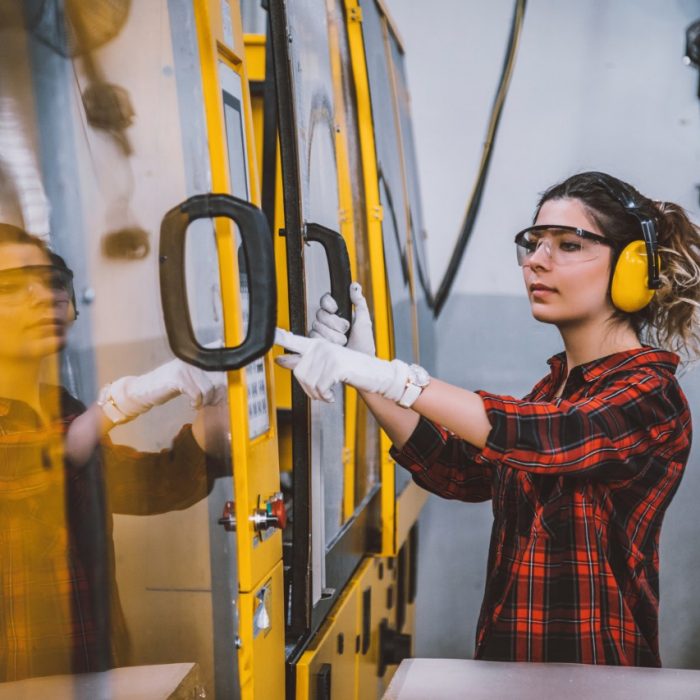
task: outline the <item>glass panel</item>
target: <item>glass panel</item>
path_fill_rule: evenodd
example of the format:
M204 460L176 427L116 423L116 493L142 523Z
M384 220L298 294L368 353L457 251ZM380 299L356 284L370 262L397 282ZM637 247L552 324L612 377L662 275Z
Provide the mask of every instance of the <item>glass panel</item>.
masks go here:
M223 318L219 279L218 274L205 279L201 274L203 270L218 270L218 256L215 232L212 220L199 219L189 226L186 238L186 281L190 314L194 332L198 342L203 345L214 345L224 337ZM206 265L202 265L202 261L206 261Z
M408 204L405 198L399 134L400 125L398 121L394 101L389 49L386 44L384 22L373 0L364 0L361 4L363 15L363 30L375 132L375 142L380 182L380 198L384 213L383 221L384 249L393 318L395 353L397 357L409 362L415 362L413 339L413 322L407 251L408 231Z
M240 76L225 63L219 62L219 76L223 89L222 96L227 148L228 167L231 192L237 197L250 200L246 139L242 106L243 102L242 83ZM249 438L252 439L266 433L270 427L270 418L267 397L267 383L263 357L248 365L245 369L248 399L248 414ZM248 327L249 305L248 274L242 242L238 229L234 226L235 230L242 310L242 327L245 335Z
M410 234L413 242L413 275L418 321L420 355L419 360L422 366L432 372L435 368L434 325L434 316L428 302L430 291L430 283L425 231L424 230L417 162L413 134L410 110L410 100L405 68L405 59L393 34L389 32L389 37L397 94L397 101L400 119L404 161L408 190Z
M163 213L190 195L208 191L210 178L199 63L189 3L156 1L134 4L103 38L77 31L102 4L73 3L66 12L71 40L66 44L55 3L34 3L42 36L26 35L19 24L0 43L0 106L12 119L1 119L0 138L22 139L23 151L0 165L2 218L41 234L43 191L50 202L51 243L73 270L79 317L73 325L69 308L52 289L28 277L26 300L14 318L31 319L37 330L10 329L4 316L0 373L0 473L3 500L0 509L0 621L0 680L104 670L117 666L149 665L149 681L158 682L164 664L180 663L183 682L193 695L195 674L206 697L237 698L237 589L235 536L217 524L226 502L233 499L230 428L224 376L202 372L175 360L167 344L160 303L157 237ZM187 277L196 334L206 342L223 342L218 258L210 221L193 225L188 233ZM8 245L0 225L0 269L52 262L40 246L30 243ZM96 401L99 388L111 382L114 404L132 419L111 429ZM69 325L65 351L55 354ZM21 379L14 369L21 357L25 369ZM76 676L72 685L79 696L83 678ZM44 696L58 695L42 685Z
M263 8L260 0L241 0L240 4L242 20L243 30L245 34L266 34L267 12Z
M434 317L427 298L430 288L429 275L421 206L421 201L410 111L410 102L404 64L404 57L392 32L387 30L386 35L390 48L392 68L396 90L396 104L398 109L404 170L408 192L408 218L407 235L412 241L413 288L416 307L418 329L419 353L418 361L429 371L434 371L435 363L434 330ZM396 467L395 472L395 492L399 494L412 479L406 470Z
M227 151L232 192L241 198L248 200L249 198L247 175L247 169L245 165L245 137L243 123L241 99L224 90L223 95L225 125L227 142ZM237 80L240 85L240 77L222 63L220 67L221 72L230 78L226 82Z
M233 19L231 13L231 6L228 0L219 0L221 12L222 30L223 40L227 47L236 52L241 53L238 49L243 48L235 46L235 38L233 24Z
M393 205L393 199L390 193L390 183L381 178L379 187L380 197L384 207L384 219L382 223L384 242L385 268L391 297L393 324L395 355L401 359L408 361L413 361L413 342L410 289L408 282L408 264L407 257L401 251L401 240L400 235L404 232L401 226L401 222Z
M339 231L338 211L339 205L336 176L335 143L334 95L328 45L328 33L324 0L301 0L287 6L290 35L295 39L290 44L293 90L295 106L297 147L299 155L301 201L303 221L320 224L334 230ZM336 403L311 402L312 555L313 569L312 594L314 603L319 600L325 583L325 552L340 531L341 521L344 427L344 405L342 389L335 388ZM305 246L304 256L307 317L310 323L318 309L320 297L330 290L327 261L317 245Z
M395 352L397 357L410 362L418 361L414 339L415 331L409 265L413 256L408 256L407 245L410 237L416 242L415 222L419 219L417 183L412 182L404 168L407 164L403 159L407 154L401 151L407 141L401 142L402 130L410 126L407 120L408 97L403 76L394 72L392 64L398 53L398 48L374 0L361 0L368 74L374 119L376 145L380 183L380 198L384 210L383 227L385 262L392 309ZM411 480L410 475L403 469L395 468L395 489L398 495ZM417 295L425 316L426 308L424 290L419 290L414 273L413 294ZM418 251L419 261L424 259ZM403 102L405 114L401 112Z
M332 46L337 47L337 59L340 83L335 90L337 112L343 110L337 122L342 123L346 142L352 198L352 218L355 236L356 264L356 275L370 308L374 308L367 227L365 194L358 126L358 119L352 68L342 0L329 0L327 4L329 13L329 28L333 35ZM355 466L354 502L356 509L379 479L379 438L378 425L362 400L358 400L356 405Z

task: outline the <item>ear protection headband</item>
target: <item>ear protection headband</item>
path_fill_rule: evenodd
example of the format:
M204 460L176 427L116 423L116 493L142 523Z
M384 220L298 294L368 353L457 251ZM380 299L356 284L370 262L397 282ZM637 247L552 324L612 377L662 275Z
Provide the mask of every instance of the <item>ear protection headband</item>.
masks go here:
M646 307L653 299L655 292L660 286L660 260L658 254L658 243L655 224L652 219L642 214L634 202L608 188L612 196L625 207L626 211L639 221L642 232L642 239L631 242L618 255L611 281L611 298L615 307L623 312L634 313Z

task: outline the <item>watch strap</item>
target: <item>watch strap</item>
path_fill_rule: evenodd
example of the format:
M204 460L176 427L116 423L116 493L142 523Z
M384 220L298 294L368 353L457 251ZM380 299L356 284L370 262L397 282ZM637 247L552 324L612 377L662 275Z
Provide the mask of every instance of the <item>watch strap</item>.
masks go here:
M409 373L404 392L397 403L404 408L410 408L420 395L425 387L430 383L430 376L426 370L418 365L413 364L409 366Z
M130 417L121 411L118 407L111 393L111 385L107 383L101 390L98 398L97 403L106 417L114 424L117 425L128 421Z

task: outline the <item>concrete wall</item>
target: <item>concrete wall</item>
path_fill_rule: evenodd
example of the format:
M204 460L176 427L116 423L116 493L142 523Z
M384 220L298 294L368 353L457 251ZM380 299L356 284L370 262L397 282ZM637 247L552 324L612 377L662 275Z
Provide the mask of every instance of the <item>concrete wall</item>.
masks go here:
M544 360L561 347L557 332L531 320L513 248L512 235L529 222L539 191L577 171L600 168L629 181L651 197L679 202L698 220L699 117L696 70L682 64L686 27L700 16L698 0L529 0L516 66L501 123L481 212L452 294L438 322L438 376L462 386L520 395L548 370ZM405 45L433 286L435 290L448 260L476 173L489 113L501 68L514 4L511 0L442 0L431 4L411 0L386 0ZM482 593L491 520L490 504L453 503L432 496L422 518L419 584L422 596L417 613L416 656L470 656ZM666 666L700 668L700 607L692 603L700 561L696 534L700 528L700 449L694 449L684 480L667 516L661 541L661 652ZM681 380L694 411L696 435L700 427L700 371L688 371Z

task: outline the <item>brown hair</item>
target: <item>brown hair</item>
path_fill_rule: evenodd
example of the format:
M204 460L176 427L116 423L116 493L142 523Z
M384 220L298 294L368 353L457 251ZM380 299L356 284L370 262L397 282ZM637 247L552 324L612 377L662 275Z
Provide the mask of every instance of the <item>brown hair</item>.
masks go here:
M47 255L53 265L69 271L70 269L62 256L59 255L50 249L44 240L27 232L20 228L11 224L4 223L0 223L0 245L7 243L17 243L21 244L34 245Z
M660 286L649 305L639 311L631 313L616 310L615 317L630 323L642 341L684 354L687 358L700 356L700 326L696 317L700 302L700 227L691 222L682 207L672 203L654 201L644 196L627 183L601 172L583 172L545 190L538 203L535 218L542 205L548 200L570 198L580 201L606 237L612 240L614 253L612 270L620 252L628 243L642 238L640 217L651 219L656 228L660 261ZM636 211L636 215L630 213L630 207Z

